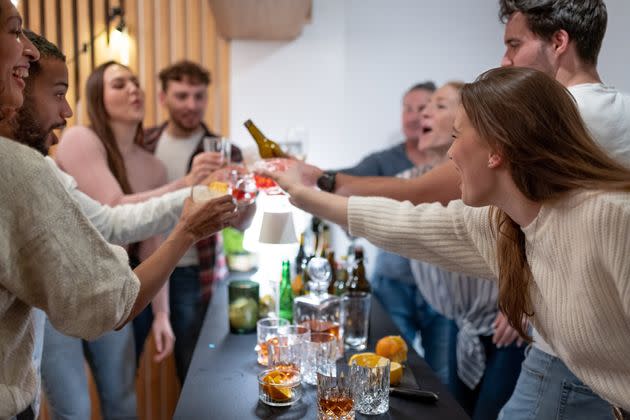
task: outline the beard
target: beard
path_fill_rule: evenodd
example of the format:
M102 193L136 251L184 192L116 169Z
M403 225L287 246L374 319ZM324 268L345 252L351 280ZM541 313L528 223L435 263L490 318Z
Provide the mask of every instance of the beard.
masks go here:
M53 130L44 130L34 114L32 105L26 100L13 119L14 129L14 139L19 142L28 146L40 152L45 156L48 154L48 146L46 140L50 131Z

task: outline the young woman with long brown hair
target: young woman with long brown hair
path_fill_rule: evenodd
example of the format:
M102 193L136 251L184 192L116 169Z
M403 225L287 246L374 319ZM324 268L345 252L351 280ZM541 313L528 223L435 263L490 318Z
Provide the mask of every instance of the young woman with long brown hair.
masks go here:
M142 149L142 123L144 116L144 94L135 75L127 67L115 62L106 62L96 68L88 78L86 89L87 110L90 127L76 126L64 131L55 157L60 167L75 178L80 190L103 204L113 206L126 203L136 203L201 181L207 174L219 166L211 163L212 155L200 155L201 160L185 178L166 184L166 168L157 158ZM95 341L85 343L84 347L95 374L101 397L101 404L105 417L136 417L135 385L136 351L143 343L135 341L132 326L128 325L123 330L109 333ZM54 411L75 413L77 419L89 416L90 405L84 378L74 373L83 369L79 356L81 352L74 339L60 334L47 323L42 364L43 379ZM169 321L168 282L152 302L154 318L152 328L157 350L156 361L161 361L172 352L175 338ZM136 264L148 258L160 245L162 237L156 236L128 247L131 260ZM68 394L84 397L70 400L62 396ZM77 357L68 358L69 351Z
M408 256L440 265L448 270L499 279L499 304L513 327L526 337L521 321L527 315L540 333L576 375L602 397L625 410L630 410L630 363L627 359L627 350L630 346L630 263L626 257L630 249L626 234L630 226L630 171L613 160L597 146L586 129L572 97L563 86L541 72L523 68L492 69L462 89L462 102L454 126L454 142L448 154L461 176L462 200L451 202L446 208L437 203L415 206L382 198L352 197L348 199L313 190L300 184L299 172L290 167L283 173L273 175L298 207L348 227L353 235L366 237L378 246Z

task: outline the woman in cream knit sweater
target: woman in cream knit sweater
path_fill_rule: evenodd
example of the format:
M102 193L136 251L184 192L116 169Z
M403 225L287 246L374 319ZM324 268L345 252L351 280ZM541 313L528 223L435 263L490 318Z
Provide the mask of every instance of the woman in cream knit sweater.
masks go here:
M522 336L528 336L520 321L523 315L528 315L536 328L573 372L603 398L625 410L630 410L630 302L630 236L630 171L616 163L594 143L584 125L572 97L559 83L534 69L503 68L488 71L462 89L462 101L453 129L454 142L448 154L461 177L462 198L444 207L438 203L415 206L383 198L363 197L346 198L313 190L300 184L298 172L290 166L282 173L271 174L290 195L293 203L303 209L348 227L353 235L365 237L378 246L406 256L440 265L448 270L499 279L499 306Z

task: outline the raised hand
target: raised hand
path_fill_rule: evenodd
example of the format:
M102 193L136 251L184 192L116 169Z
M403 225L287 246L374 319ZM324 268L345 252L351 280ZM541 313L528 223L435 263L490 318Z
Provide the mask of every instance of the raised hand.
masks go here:
M203 185L208 185L214 182L224 182L229 183L233 180L232 177L232 172L235 171L239 174L243 175L248 172L244 166L240 165L231 165L216 170L212 172L205 178L199 183Z
M222 167L224 163L223 156L220 152L204 152L196 155L193 159L190 172L184 177L185 184L188 186L196 185L200 183L213 172Z
M195 242L212 235L226 227L231 226L237 214L235 211L236 207L230 195L225 195L206 202L198 203L193 202L191 198L186 199L179 224L181 229L191 236Z
M317 179L323 172L319 168L301 161L290 159L267 159L256 165L253 170L273 179L281 188L290 193L290 189L299 186L306 186L311 187L315 185Z

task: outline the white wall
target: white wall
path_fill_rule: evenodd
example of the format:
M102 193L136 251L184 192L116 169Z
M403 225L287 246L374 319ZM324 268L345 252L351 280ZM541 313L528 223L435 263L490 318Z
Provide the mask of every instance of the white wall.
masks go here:
M313 19L299 38L291 42L269 42L233 41L231 51L231 99L230 136L239 146L252 146L253 142L241 123L251 117L266 135L280 141L284 140L290 127L301 126L309 131L308 161L324 168L337 168L354 164L364 155L401 140L400 125L400 102L403 91L416 82L432 79L439 84L452 79L471 80L482 71L498 66L503 53L503 26L498 20L497 0L443 0L439 1L399 0L313 0ZM609 25L600 59L600 72L604 81L630 93L630 55L627 48L630 40L630 0L608 0Z
M285 140L289 127L302 126L308 130L310 141L307 160L327 168L339 167L352 164L365 154L401 140L399 121L401 93L411 84L428 79L441 83L451 79L471 80L482 71L498 65L503 52L502 38L503 28L497 17L497 0L443 0L439 2L411 0L313 0L313 22L306 26L302 35L292 42L233 41L232 48L230 134L238 145L251 145L252 141L241 123L251 117L270 138ZM600 58L600 72L605 81L630 93L630 55L626 46L630 38L630 0L608 0L609 26Z

